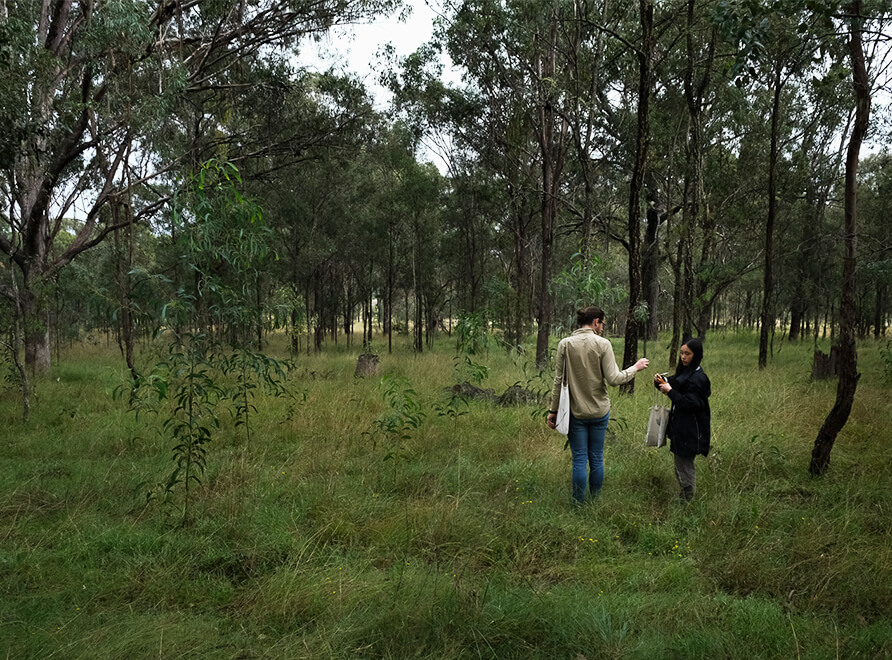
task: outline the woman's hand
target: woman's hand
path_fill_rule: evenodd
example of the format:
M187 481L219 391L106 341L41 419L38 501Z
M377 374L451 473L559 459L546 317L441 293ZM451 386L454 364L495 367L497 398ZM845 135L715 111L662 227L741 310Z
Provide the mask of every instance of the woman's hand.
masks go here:
M667 380L660 374L654 374L654 381L655 385L663 394L668 394L672 389Z
M556 429L556 413L550 411L547 416L547 426L552 429Z
M634 367L636 371L641 371L649 367L649 360L646 358L642 358L635 363Z

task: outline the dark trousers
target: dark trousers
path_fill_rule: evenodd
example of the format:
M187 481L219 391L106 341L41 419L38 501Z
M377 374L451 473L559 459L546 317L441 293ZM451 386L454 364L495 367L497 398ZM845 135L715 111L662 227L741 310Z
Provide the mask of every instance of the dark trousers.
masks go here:
M675 473L681 490L680 495L684 500L688 501L692 500L695 494L696 475L695 474L694 457L685 457L674 454Z

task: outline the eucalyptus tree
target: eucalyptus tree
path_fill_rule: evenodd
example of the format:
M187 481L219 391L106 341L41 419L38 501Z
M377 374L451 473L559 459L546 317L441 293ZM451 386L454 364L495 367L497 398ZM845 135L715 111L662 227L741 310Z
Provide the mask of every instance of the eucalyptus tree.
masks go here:
M676 93L683 108L685 128L680 207L681 220L674 224L675 254L670 259L675 275L670 352L670 363L675 361L676 351L684 336L692 336L694 327L701 338L707 332L712 305L717 297L734 278L716 276L720 269L716 268L718 240L717 218L709 203L706 165L713 149L720 148L723 118L717 111L724 99L728 81L715 62L723 44L719 38L718 30L711 18L716 3L687 0L684 9L683 49L679 48L672 63L680 69L680 83L670 80L666 85Z
M486 305L483 288L488 276L487 267L495 239L493 231L500 220L498 205L510 184L500 186L498 182L510 178L514 159L507 155L510 148L508 140L497 138L498 134L487 121L488 110L485 98L471 90L448 85L441 79L443 68L439 56L442 45L437 39L398 61L392 53L386 83L394 95L394 109L419 143L430 146L443 160L449 185L444 198L444 257L452 263L452 275L448 278L452 296L449 304L459 310L475 313Z
M352 276L363 273L366 251L350 253L357 245L357 231L362 229L366 211L356 203L364 192L354 164L336 153L322 152L316 158L278 171L276 177L271 179L272 189L267 188L267 205L273 230L278 237L278 260L275 271L282 284L290 293L290 298L294 303L292 313L303 307L308 332L312 335L305 348L320 350L326 333L337 339L337 316L343 311L345 294L350 287ZM296 326L297 314L292 314L292 343L296 349L299 331ZM374 244L383 252L386 246L382 242ZM368 236L365 243L373 244Z
M409 294L413 299L413 347L416 354L424 351L425 342L429 345L441 314L444 298L441 274L441 244L442 240L441 211L442 177L434 165L417 163L415 150L416 144L404 127L397 123L390 129L390 138L386 145L386 164L389 168L391 187L382 191L382 200L388 209L388 224L402 234L402 261L407 265L403 276L407 322L409 317Z
M312 3L264 1L248 5L234 0L157 3L99 3L67 0L51 3L32 0L5 0L0 20L5 46L0 88L4 117L0 164L0 189L2 196L0 247L19 271L19 298L25 318L26 361L38 370L50 365L49 336L46 315L46 289L54 276L83 252L97 245L118 228L150 217L170 199L171 188L163 186L165 176L184 164L191 165L230 148L236 158L255 158L290 145L287 132L277 144L251 144L249 132L228 130L225 118L213 115L224 106L209 100L219 96L248 99L271 81L253 81L250 64L278 52L291 52L306 35L322 32L337 22L353 22L389 6L389 1L345 0ZM81 219L74 240L62 251L57 243L63 219L72 214ZM171 140L166 148L156 142L176 131L164 130L179 120L179 132L192 135L188 145ZM124 219L102 211L116 200L131 206ZM184 124L181 103L196 103ZM144 197L127 195L136 185L147 193ZM5 284L1 294L11 299L15 293Z
M855 114L851 135L846 149L843 241L844 249L838 347L838 381L836 399L815 440L809 467L811 475L823 475L829 466L830 454L837 435L847 422L853 404L858 381L855 329L856 319L857 217L856 209L858 182L857 177L861 145L869 127L871 94L864 48L865 23L869 19L864 15L861 0L853 0L846 5L843 13L848 29L848 52L851 69ZM888 19L884 12L873 19L881 21Z
M760 85L770 97L768 115L769 137L766 189L767 206L764 238L763 293L760 319L759 368L767 366L770 340L776 327L775 290L776 247L775 234L778 219L778 179L784 153L790 150L791 126L790 107L802 89L798 82L804 75L811 75L822 62L820 54L827 45L817 35L829 28L830 14L813 10L812 4L795 0L781 0L770 5L757 3L721 2L717 20L726 35L740 52L735 67L739 82L745 85Z
M372 235L358 235L369 221L369 202L376 189L370 180L369 149L381 121L364 86L354 79L328 73L308 75L298 79L292 89L285 89L272 108L239 108L239 122L248 125L284 124L295 137L292 150L284 149L250 161L246 168L251 179L249 190L256 199L262 199L266 217L276 237L277 259L270 273L286 317L293 351L298 351L305 328L310 337L305 349L320 348L326 331L337 341L338 315L342 316L348 343L351 339L354 302L371 300L370 279L378 261L365 259L371 248L383 253L385 246ZM270 125L271 132L282 130Z
M489 114L498 116L498 121L486 127L491 135L492 125L508 128L498 136L516 134L515 145L536 145L527 162L535 158L539 172L536 187L540 196L540 255L537 315L538 327L536 361L541 367L547 363L552 314L550 281L553 267L553 241L561 179L567 155L568 124L557 112L563 90L563 81L568 65L564 52L559 46L559 21L573 9L560 1L503 3L486 0L476 0L446 7L449 24L443 35L444 43L453 63L464 70L468 84L481 95L482 106Z
M543 270L539 264L552 261L553 239L561 181L553 175L562 171L567 147L567 118L557 118L561 111L559 75L548 76L549 52L570 57L562 41L564 20L553 19L560 3L536 8L518 3L503 5L486 1L473 5L448 5L437 27L434 42L401 61L388 80L400 110L418 135L442 145L451 183L449 225L460 224L466 247L460 254L461 276L456 278L457 305L470 313L489 310L505 329L506 346L519 347L534 314L541 319L551 315L551 305L543 302L543 291L547 297L550 266ZM454 63L464 71L462 85L448 85L438 79L437 54L446 49ZM548 335L540 321L539 343ZM535 14L542 7L546 17ZM540 239L536 240L537 217ZM549 153L543 158L543 143Z
M707 34L701 35L697 25L698 17L695 0L688 0L685 42L684 96L688 112L688 137L686 141L686 155L684 207L687 218L693 226L702 226L703 232L702 261L710 259L714 237L711 230L712 218L704 206L702 137L703 133L702 123L707 104L706 100L713 74L713 65L716 50L717 32L714 27L707 28ZM682 252L680 260L684 267L682 295L684 301L702 300L702 292L695 296L693 290L692 246L690 240L681 240ZM678 312L680 307L688 307L675 304L672 349L683 339L679 336L683 326ZM679 291L676 287L676 300ZM704 327L700 334L706 333Z
M629 312L626 319L623 366L629 366L637 362L639 334L643 318L641 303L642 286L641 277L641 200L650 142L650 108L653 80L653 61L655 40L654 29L654 0L639 0L640 24L640 45L636 50L638 63L637 124L632 171L629 188L628 219L629 255L628 265L629 283ZM630 381L620 388L629 393L634 390L634 382Z
M613 149L608 143L616 136L611 123L616 111L610 99L612 81L618 79L623 62L620 52L627 45L610 37L610 33L616 33L626 14L624 4L578 0L572 20L563 20L560 26L562 40L569 63L567 74L567 103L558 110L569 124L572 153L568 167L569 188L565 194L564 205L578 221L578 252L584 260L593 252L596 233L600 226L602 234L609 236L611 186L604 186L604 180L610 177L610 162L605 156Z
M496 309L504 322L506 346L518 348L525 339L539 308L538 292L541 278L537 270L538 246L536 226L541 226L541 192L537 180L540 167L537 149L524 113L515 101L471 93L473 105L481 110L477 113L465 115L457 142L470 154L454 177L456 199L455 204L463 207L461 223L467 225L468 220L476 222L475 235L481 238L476 244L479 257L472 286L462 307L472 313ZM499 292L495 290L493 268L486 265L496 260L506 282Z
M789 171L785 185L788 190L788 206L791 220L781 243L782 247L778 285L780 308L790 310L789 341L801 338L806 318L817 311L822 291L830 290L836 274L834 266L840 259L835 227L841 219L836 213L827 213L834 198L839 192L839 177L842 164L847 125L851 120L848 73L841 49L833 49L834 57L821 76L814 76L802 82L803 93L798 107L793 108L793 125L798 143L790 154Z

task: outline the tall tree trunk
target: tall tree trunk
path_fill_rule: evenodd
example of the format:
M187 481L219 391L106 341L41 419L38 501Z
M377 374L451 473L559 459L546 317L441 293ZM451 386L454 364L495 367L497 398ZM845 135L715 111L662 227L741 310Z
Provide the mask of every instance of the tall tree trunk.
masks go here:
M384 317L382 330L386 333L388 342L388 353L392 354L392 309L394 290L394 242L395 238L393 229L391 225L390 232L390 239L388 249L388 258L386 282L385 298L382 305Z
M838 385L835 403L820 429L813 448L809 471L814 476L823 475L829 466L830 454L837 435L847 422L852 407L859 378L854 330L856 315L856 286L857 170L861 145L869 125L870 103L869 83L866 68L862 40L861 0L854 0L849 6L851 30L849 44L856 109L854 125L846 156L844 226L844 254L840 319L840 334L838 342Z
M763 279L763 296L760 320L760 336L758 366L761 370L766 367L769 353L769 340L775 325L773 294L774 227L776 218L777 172L779 141L778 135L780 120L780 104L782 88L782 77L783 65L779 60L776 65L774 80L774 92L772 108L769 164L768 183L768 207L765 238L765 255Z
M538 328L536 348L536 363L539 368L546 368L548 361L548 350L551 325L553 303L550 284L553 259L553 228L555 204L551 190L554 175L550 158L546 157L542 159L543 185L541 217L542 257L538 310L537 314Z
M541 369L547 368L549 341L552 323L553 299L550 286L553 267L553 241L554 221L556 216L559 185L564 154L563 144L566 136L566 123L562 121L560 130L556 129L557 115L554 108L554 89L549 80L554 76L558 20L553 14L549 42L540 59L539 131L538 135L542 161L542 185L541 222L542 258L541 264L536 353L536 364Z
M638 351L639 325L639 309L642 288L641 275L641 234L639 226L641 222L641 207L640 200L646 166L650 138L649 129L649 105L651 89L651 58L654 45L653 30L654 4L652 0L639 0L642 41L641 48L638 54L639 62L639 82L637 112L637 133L633 169L630 185L628 212L629 256L628 268L629 278L629 309L626 321L623 365L624 369L636 362ZM634 390L634 380L622 385L619 391L631 394Z
M601 90L601 70L603 57L605 36L603 30L596 30L594 37L595 42L591 54L591 62L581 57L588 48L581 45L588 37L588 28L583 22L579 21L574 24L570 53L573 63L573 75L574 91L571 96L573 123L572 137L576 140L576 153L580 175L583 181L584 201L582 210L579 252L583 260L588 260L593 248L593 224L596 206L596 191L598 184L594 166L596 161L593 157L595 126L595 116L591 109L598 106L598 101ZM601 5L599 18L600 24L605 25L609 3L605 0ZM577 17L585 11L578 1L574 5L574 13Z

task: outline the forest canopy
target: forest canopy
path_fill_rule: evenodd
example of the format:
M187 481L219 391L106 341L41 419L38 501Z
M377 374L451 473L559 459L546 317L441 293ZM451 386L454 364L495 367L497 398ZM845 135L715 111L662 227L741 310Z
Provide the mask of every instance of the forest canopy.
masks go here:
M635 357L638 342L670 331L673 350L685 336L706 336L715 326L761 329L760 367L779 336L792 341L839 334L845 234L844 169L855 114L849 34L862 33L873 115L864 136L880 144L885 108L887 8L885 3L695 1L679 2L443 2L431 42L406 58L393 57L377 65L394 98L389 112L378 111L362 81L350 74L314 73L296 64L300 50L335 25L361 22L397 8L390 2L161 3L4 0L1 10L0 167L3 332L38 372L50 365L53 342L111 331L125 347L169 322L171 309L192 310L175 322L262 346L266 332L287 331L295 350L322 350L326 341L369 342L373 331L412 333L416 352L464 318L480 319L510 351L537 331L536 361L547 364L549 336L568 327L575 307L595 302L607 310L611 330L626 336L625 364ZM886 335L892 265L883 201L892 171L887 152L875 149L859 157L854 331L861 337ZM461 80L449 82L440 74L446 52ZM435 148L445 164L442 171L423 160Z

